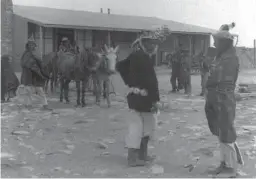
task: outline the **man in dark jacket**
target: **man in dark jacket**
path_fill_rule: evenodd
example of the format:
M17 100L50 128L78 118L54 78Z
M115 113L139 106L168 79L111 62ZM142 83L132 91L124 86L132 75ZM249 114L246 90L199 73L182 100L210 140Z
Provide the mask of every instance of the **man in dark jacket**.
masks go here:
M32 35L28 40L27 44L26 45L26 49L22 56L21 61L22 72L21 77L21 84L25 86L26 94L26 100L25 102L27 107L31 108L32 106L32 95L34 92L41 98L43 106L43 109L49 110L47 100L44 92L43 89L45 82L49 77L44 73L41 60L35 53L36 44Z
M203 53L202 51L199 55L199 63L200 67L201 79L201 91L200 96L204 96L205 92L206 83L208 79L209 73L209 65L207 59L207 57L203 55Z
M183 87L181 79L182 78L181 75L182 75L181 72L181 62L182 48L182 44L179 44L179 48L177 50L172 56L171 60L172 68L171 78L170 80L172 87L172 91L170 92L176 92L182 89L183 89ZM178 87L177 85L178 82Z
M67 37L63 37L61 41L61 43L59 47L59 51L66 52L70 52L71 50L71 45L69 39Z
M140 166L145 165L145 162L152 160L152 157L149 157L147 153L148 147L148 143L149 139L152 139L155 130L156 120L159 103L159 97L158 82L156 74L154 68L154 62L152 58L156 50L158 40L152 37L148 36L142 36L133 43L133 52L124 60L117 63L116 67L120 74L124 82L129 88L130 90L127 96L128 104L129 108L134 112L134 118L131 118L129 129L129 133L126 139L126 145L128 148L128 162L129 166Z
M206 84L207 91L206 98L205 111L210 131L214 135L218 137L220 144L220 148L221 162L220 166L216 169L215 174L222 175L223 173L223 177L227 178L236 176L238 168L238 164L243 164L243 160L241 156L240 151L236 142L237 134L234 125L236 106L236 101L234 91L236 86L236 82L238 77L239 65L239 60L236 54L235 46L234 48L233 43L233 35L228 32L230 28L234 27L233 23L230 25L224 25L217 33L213 34L215 48L216 46L217 55L212 63L210 67L210 75Z
M188 95L191 95L191 87L192 89L191 82L191 61L190 57L189 52L188 50L182 50L181 53L180 64L181 62L181 71L180 75L181 81L183 85L185 91L184 93Z

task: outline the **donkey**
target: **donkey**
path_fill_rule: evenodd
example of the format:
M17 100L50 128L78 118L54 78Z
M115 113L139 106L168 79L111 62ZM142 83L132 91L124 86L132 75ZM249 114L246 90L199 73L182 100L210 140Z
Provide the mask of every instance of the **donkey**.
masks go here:
M58 61L57 66L58 64L58 70L60 77L60 102L63 102L63 91L64 93L64 97L66 102L68 103L70 102L68 97L69 89L69 84L72 79L76 82L77 96L77 102L76 106L80 106L82 102L82 107L86 106L85 99L85 89L90 75L90 71L88 68L88 58L87 53L84 48L84 50L82 50L78 53L74 54L70 53L58 52ZM82 82L82 96L80 100L80 91L81 93L80 86L81 88L80 82Z
M105 44L105 53L96 52L92 50L88 53L88 61L90 66L92 66L91 71L92 79L96 97L96 104L100 106L100 99L102 92L102 85L105 89L104 90L104 97L106 98L108 106L109 107L111 106L110 97L109 99L110 87L110 76L116 72L115 68L117 57L117 52L119 48L119 46L118 45L115 49L113 48L108 48Z

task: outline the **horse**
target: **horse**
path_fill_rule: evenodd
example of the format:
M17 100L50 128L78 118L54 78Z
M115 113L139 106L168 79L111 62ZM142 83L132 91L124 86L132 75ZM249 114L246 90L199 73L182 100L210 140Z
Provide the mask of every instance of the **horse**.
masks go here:
M76 82L77 96L77 102L76 106L80 106L82 102L82 107L86 106L85 101L85 88L89 78L90 74L90 72L88 68L88 58L86 50L85 49L75 54L67 52L68 53L61 52L61 51L57 53L58 59L57 65L58 67L58 72L60 76L60 102L63 102L63 93L64 91L64 96L66 103L70 103L68 96L69 88L69 84L72 79ZM82 82L82 97L80 101L80 98L80 82Z
M52 94L54 89L55 91L57 86L58 69L57 64L58 60L58 56L57 52L51 52L43 56L42 65L44 69L44 72L47 73L48 76L50 76L50 79L49 79L47 80L46 80L44 88L45 92L49 91L48 90L48 86L49 80L50 80L51 83L50 84Z
M115 49L113 48L108 48L105 44L105 53L95 52L97 51L90 50L88 54L88 62L91 67L92 65L91 72L94 89L95 90L96 102L97 105L100 105L100 99L102 92L102 85L104 89L104 98L106 98L108 106L109 107L111 106L110 97L109 99L110 89L110 76L116 72L115 66L116 64L117 58L117 54L116 54L119 48L118 45Z

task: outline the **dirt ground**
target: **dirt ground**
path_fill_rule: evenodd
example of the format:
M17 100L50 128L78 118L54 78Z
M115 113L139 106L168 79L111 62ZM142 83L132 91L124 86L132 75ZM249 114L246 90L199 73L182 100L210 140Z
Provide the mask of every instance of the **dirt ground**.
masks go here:
M99 108L94 103L94 99L91 95L87 96L88 107L82 108L75 108L75 91L70 92L71 104L60 103L57 95L48 94L49 105L54 112L40 111L38 102L35 97L35 107L29 111L19 105L17 99L2 105L1 147L1 173L2 177L70 177L74 178L91 177L211 177L207 171L219 163L219 152L217 139L210 134L204 112L204 98L195 95L200 94L200 76L193 76L192 80L194 96L189 99L182 94L167 94L171 87L169 81L169 74L160 72L158 76L161 95L161 99L166 105L159 116L156 140L150 144L150 152L157 156L154 163L145 167L129 168L126 161L127 151L124 140L127 129L127 121L133 116L128 110L125 98L125 88L119 76L113 77L113 84L117 95L112 95L112 107L107 109L105 100ZM238 135L238 144L241 149L245 163L240 172L242 177L256 177L256 99L237 102L236 128ZM191 164L195 168L191 171L184 166Z

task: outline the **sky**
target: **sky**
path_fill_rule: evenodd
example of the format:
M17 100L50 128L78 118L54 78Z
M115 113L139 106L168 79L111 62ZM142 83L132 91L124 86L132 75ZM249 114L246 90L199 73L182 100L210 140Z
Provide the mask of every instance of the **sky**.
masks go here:
M256 39L256 0L13 0L13 4L17 5L34 6L39 6L55 8L99 12L102 7L105 14L110 7L112 14L120 14L146 16L153 16L184 23L193 24L214 29L218 29L223 24L228 24L232 22L236 22L236 27L231 32L238 34L239 38L238 46L253 47L253 39Z

